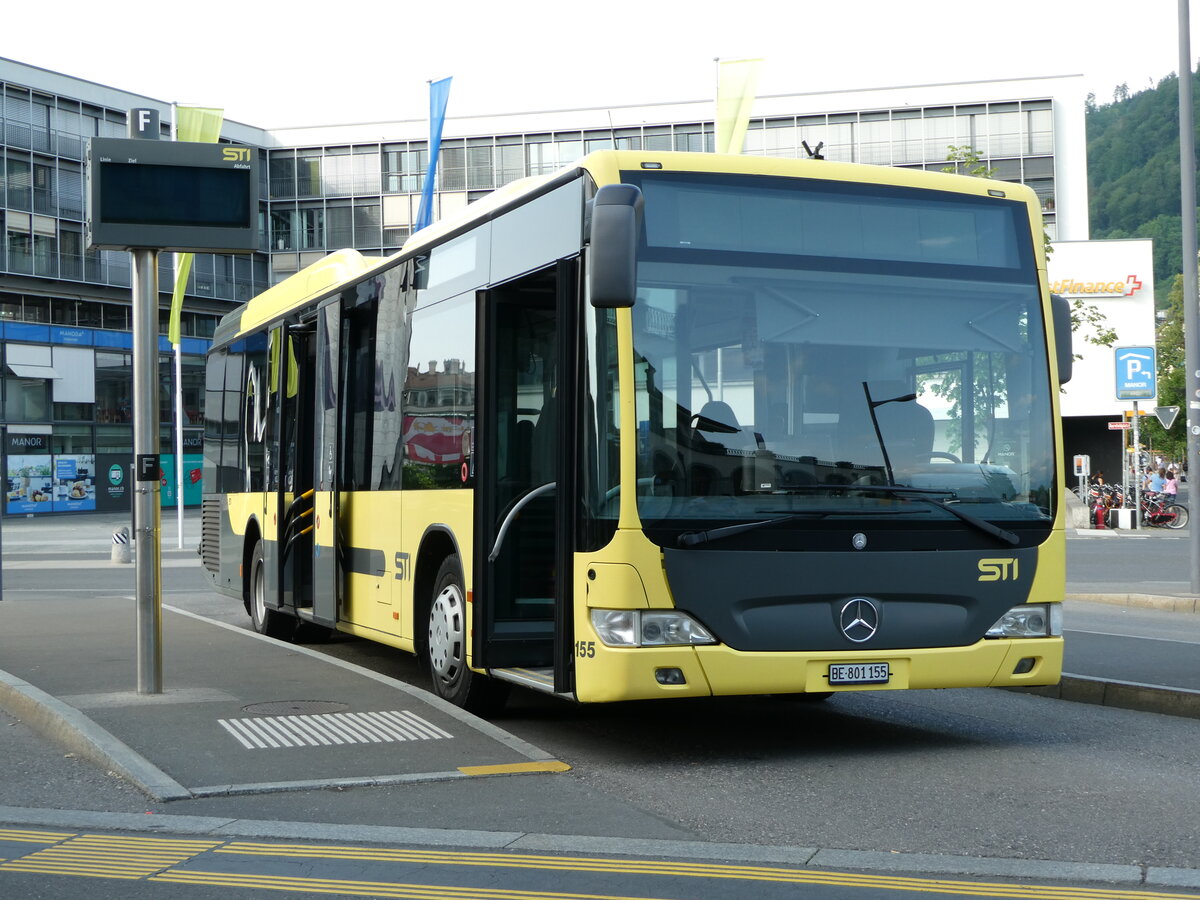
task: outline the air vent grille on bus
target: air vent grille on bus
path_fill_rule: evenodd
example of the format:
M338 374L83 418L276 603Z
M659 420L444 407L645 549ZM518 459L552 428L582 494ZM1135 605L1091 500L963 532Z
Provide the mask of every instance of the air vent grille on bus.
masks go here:
M219 574L220 546L220 521L221 515L220 498L207 498L202 501L201 557L203 566L214 574Z

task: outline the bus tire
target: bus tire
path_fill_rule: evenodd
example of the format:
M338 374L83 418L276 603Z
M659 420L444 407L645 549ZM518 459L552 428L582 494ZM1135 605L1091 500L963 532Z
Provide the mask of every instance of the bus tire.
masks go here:
M508 685L475 673L466 664L467 636L467 609L460 563L457 555L450 555L443 560L434 582L423 649L425 663L429 668L435 693L441 698L477 714L485 715L500 712L507 698Z
M258 541L255 545L249 568L248 597L252 626L256 632L265 636L281 640L290 640L295 628L295 619L266 606L265 571L262 542Z

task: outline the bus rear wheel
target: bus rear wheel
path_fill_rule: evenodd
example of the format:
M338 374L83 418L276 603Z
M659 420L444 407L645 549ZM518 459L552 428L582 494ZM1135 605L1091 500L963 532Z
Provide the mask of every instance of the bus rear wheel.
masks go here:
M258 540L252 553L249 574L249 609L254 630L259 634L281 640L290 640L295 627L295 620L289 616L266 606L265 571L262 542Z
M442 562L434 583L428 619L424 655L431 674L435 694L448 701L478 714L493 714L501 710L507 698L508 686L493 679L473 673L466 663L467 610L458 555L450 555Z

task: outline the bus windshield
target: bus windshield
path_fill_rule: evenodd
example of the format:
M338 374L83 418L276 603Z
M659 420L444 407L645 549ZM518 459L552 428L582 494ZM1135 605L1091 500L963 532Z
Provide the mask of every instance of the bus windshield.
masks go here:
M828 526L829 519L886 521L905 529L968 530L971 519L1003 524L1002 534L1042 539L1051 519L1055 469L1047 347L1028 216L1024 203L990 197L815 180L638 172L625 177L643 189L646 216L634 321L639 515L651 539L675 547L681 535L738 523L781 522L754 535L760 545L772 534Z

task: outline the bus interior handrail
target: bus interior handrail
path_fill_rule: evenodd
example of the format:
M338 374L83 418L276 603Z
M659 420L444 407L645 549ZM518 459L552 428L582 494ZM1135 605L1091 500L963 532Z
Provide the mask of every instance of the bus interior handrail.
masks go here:
M498 555L510 527L512 523L521 510L533 500L555 489L557 482L549 482L533 489L513 505L503 521L497 535L496 541L488 558L488 562L494 562Z

